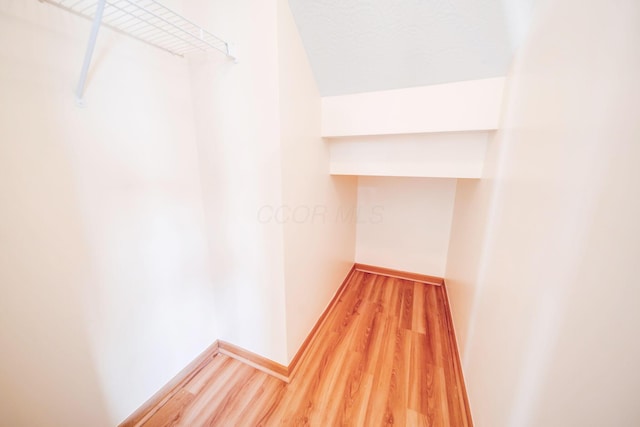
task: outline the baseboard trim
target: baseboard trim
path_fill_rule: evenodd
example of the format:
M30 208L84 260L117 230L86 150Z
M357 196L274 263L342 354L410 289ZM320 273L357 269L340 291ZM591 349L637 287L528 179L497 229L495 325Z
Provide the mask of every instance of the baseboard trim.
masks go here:
M374 266L357 263L354 266L356 270L392 277L440 286L444 285L444 279L439 277L391 269L389 268Z
M219 340L219 353L226 355L248 365L275 377L287 383L290 383L289 368L274 361L242 348L227 342Z
M442 287L445 309L445 313L448 331L449 341L454 358L454 366L458 379L457 383L461 385L460 393L464 403L466 417L469 426L473 426L473 422L464 377L462 369L462 365L454 326L452 316L447 289L445 281L443 281Z
M218 354L223 354L255 368L287 383L294 377L300 362L328 315L339 300L353 274L357 271L367 272L429 284L442 286L445 296L445 300L449 326L453 340L452 345L456 355L458 375L462 378L459 355L452 325L451 317L444 279L431 276L356 263L351 268L340 286L314 326L287 367L283 365L233 344L221 340L217 340L126 419L118 427L131 427L142 424L152 416L173 396L201 370ZM466 390L463 390L467 411L469 411ZM470 412L466 413L470 420Z
M119 425L119 427L131 427L142 424L147 420L185 385L203 369L219 352L218 340L216 341L199 355L150 398L144 403Z
M290 380L295 374L299 362L309 346L315 337L317 332L324 322L328 315L339 300L348 283L356 270L356 265L354 264L351 268L340 286L327 306L322 313L320 317L313 327L289 364L288 369L288 376Z
M339 299L356 269L355 263L351 268L340 286L288 366L283 365L240 347L222 340L217 340L172 379L117 427L131 427L142 424L152 416L172 397L202 369L218 354L223 354L255 368L287 383L293 378L299 362L322 324Z

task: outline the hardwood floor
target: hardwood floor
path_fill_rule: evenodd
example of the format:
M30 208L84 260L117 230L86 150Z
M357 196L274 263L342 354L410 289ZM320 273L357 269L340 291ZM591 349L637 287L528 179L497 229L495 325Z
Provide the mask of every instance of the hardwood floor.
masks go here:
M385 425L408 426L471 426L470 418L446 305L444 287L357 271L352 276L334 307L318 330L289 384L222 354L218 354L145 422L144 426L375 426Z

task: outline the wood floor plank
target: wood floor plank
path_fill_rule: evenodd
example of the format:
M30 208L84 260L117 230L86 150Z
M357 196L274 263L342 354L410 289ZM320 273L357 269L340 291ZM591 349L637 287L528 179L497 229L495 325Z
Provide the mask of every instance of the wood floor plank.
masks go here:
M296 373L288 384L225 355L217 355L146 421L145 426L342 426L470 426L466 414L465 398L457 363L455 349L450 342L451 326L448 322L443 287L356 270L298 362Z
M200 373L188 382L183 388L195 395L197 394L211 382L215 381L216 376L221 375L223 370L227 369L230 363L231 363L228 357L218 354L202 369Z
M157 427L173 426L177 424L184 413L187 406L194 400L195 396L187 391L188 390L181 389L154 414L152 418L146 421L143 425L148 426L159 426Z
M234 380L240 373L245 372L249 369L254 369L225 356L220 354L216 357L223 357L227 359L221 366L220 374L213 377L211 381L201 390L191 404L186 407L184 415L180 417L179 423L174 424L177 426L190 426L207 425L206 421L211 413L215 413L218 409L218 406L226 394L229 393L234 386Z
M408 330L412 330L413 320L413 313L414 305L413 301L414 291L413 282L403 280L398 283L401 288L402 297L401 310L401 316L400 327Z
M427 427L432 426L428 422L426 416L421 413L415 411L411 409L407 409L407 426L418 427Z
M280 425L281 416L282 410L286 409L286 405L287 401L284 397L288 391L287 384L273 377L266 378L262 386L255 402L234 420L238 426L259 426Z
M413 310L412 325L411 329L416 332L423 334L426 334L426 307L424 297L425 299L425 285L417 282L413 282Z
M387 316L383 314L378 315L383 317L383 328L381 329L383 345L377 349L379 354L373 372L376 378L368 406L367 416L365 420L365 425L388 425L389 421L393 421L392 410L389 405L389 394L391 390L392 384L393 359L395 352L395 345L388 345L394 342L399 320L398 315L399 311L396 306L395 315Z
M408 330L404 328L403 324L407 317L407 313L403 307L401 325L396 332L395 339L395 347L393 357L393 367L391 373L390 385L387 404L388 408L387 421L390 425L397 425L402 426L406 425L406 413L408 406L407 385L407 381L411 381L408 374L409 368L407 364L406 355L410 350L410 343L407 349L407 336ZM407 290L406 286L403 286L405 294ZM412 300L409 305L412 306Z

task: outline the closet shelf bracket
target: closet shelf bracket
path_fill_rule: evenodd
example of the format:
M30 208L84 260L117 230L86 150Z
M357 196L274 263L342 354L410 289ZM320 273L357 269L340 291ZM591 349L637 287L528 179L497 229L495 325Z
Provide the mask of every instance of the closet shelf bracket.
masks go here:
M237 62L236 56L232 45L177 13L164 6L155 0L38 0L44 3L48 3L89 20L93 22L76 91L76 98L79 105L83 105L83 98L87 77L100 27L104 26L119 33L123 34L170 53L181 57L193 52L206 52L217 50Z
M89 39L86 50L78 83L76 90L76 101L77 105L83 107L84 105L84 93L87 77L93 54L104 12L106 0L99 0L97 4Z

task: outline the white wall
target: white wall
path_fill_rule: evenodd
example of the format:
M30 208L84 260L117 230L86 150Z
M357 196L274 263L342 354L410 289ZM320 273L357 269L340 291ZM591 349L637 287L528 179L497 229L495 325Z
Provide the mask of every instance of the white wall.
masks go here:
M87 109L76 108L73 92L88 37L89 23L44 3L17 0L0 2L0 226L0 425L27 425L104 426L117 424L217 338L211 280L207 264L207 253L187 63L135 41L105 31L101 34L87 88Z
M637 118L640 87L637 77L640 72L640 4L632 0L619 2L614 9L608 1L584 2L567 0L538 2L530 36L517 57L507 88L507 109L502 128L489 151L491 166L483 183L459 182L447 275L455 326L464 344L464 369L474 420L477 426L565 426L638 425L640 418L636 398L640 392L640 375L634 365L640 358L640 346L635 338L640 320L637 258L640 253L639 196L640 123Z
M206 212L207 235L211 254L211 263L216 294L220 296L216 310L220 317L220 338L283 364L287 363L286 341L283 236L282 223L262 220L265 210L282 205L282 167L280 131L278 73L277 0L207 1L189 2L188 14L198 17L202 25L214 29L222 38L236 43L239 60L237 64L217 54L195 59L190 64L198 137L198 146Z
M455 195L456 179L446 179L381 177L359 177L358 182L358 202L356 252L356 262L411 272L440 276L444 276Z
M491 214L490 210L492 198L495 192L495 183L497 170L498 150L504 146L499 142L503 134L499 132L489 140L482 180L459 180L456 185L454 207L452 211L452 221L450 235L450 241L447 257L445 278L449 297L453 304L452 309L452 314L456 330L456 336L460 354L465 356L469 330L472 326L468 322L474 307L475 290L478 286L478 276L483 252L486 250L485 245L489 243L487 224Z
M322 97L322 136L327 137L353 136L465 131L494 130L498 128L504 83L504 77L473 80L427 86L335 96Z
M220 1L214 2L193 2L190 12L237 46L239 62L235 64L223 58L203 57L191 60L191 72L209 241L215 289L219 297L220 338L286 365L292 358L342 281L353 261L355 248L355 217L337 221L334 216L343 209L354 211L357 181L353 178L332 178L328 173L328 149L320 137L320 97L286 1Z
M278 0L279 107L282 151L283 200L281 217L284 227L284 251L286 294L287 338L288 360L292 359L338 288L353 264L355 253L355 214L341 216L343 212L354 213L357 194L357 177L333 177L328 174L329 156L328 147L320 136L320 96L294 21L287 0ZM273 212L264 211L264 219L277 220Z

